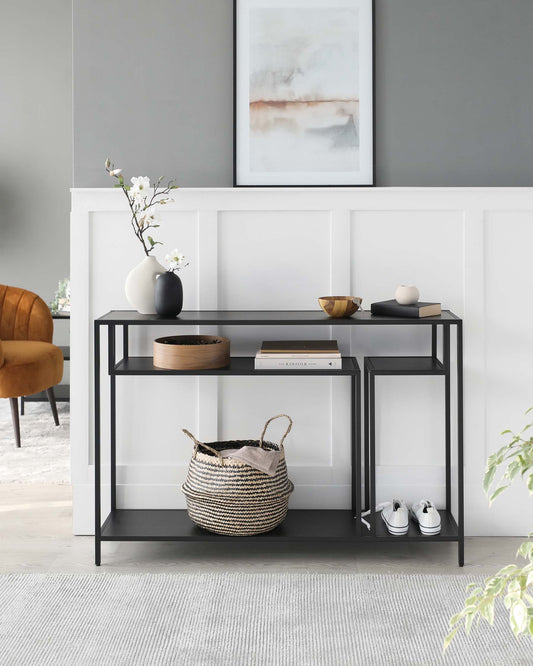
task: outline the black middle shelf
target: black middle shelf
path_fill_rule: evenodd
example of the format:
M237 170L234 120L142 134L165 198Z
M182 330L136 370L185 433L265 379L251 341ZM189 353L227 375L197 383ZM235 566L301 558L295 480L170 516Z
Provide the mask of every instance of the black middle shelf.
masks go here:
M229 365L223 368L204 370L174 370L155 367L153 363L153 357L145 356L129 356L118 362L114 367L113 374L118 375L166 375L189 376L243 376L247 375L268 376L350 376L359 375L360 371L357 359L345 356L342 360L342 369L338 370L332 369L322 370L296 369L284 370L286 369L254 370L254 357L232 357Z
M376 375L445 375L446 373L444 366L437 358L429 356L425 357L404 356L384 357L366 357L365 364L372 373Z

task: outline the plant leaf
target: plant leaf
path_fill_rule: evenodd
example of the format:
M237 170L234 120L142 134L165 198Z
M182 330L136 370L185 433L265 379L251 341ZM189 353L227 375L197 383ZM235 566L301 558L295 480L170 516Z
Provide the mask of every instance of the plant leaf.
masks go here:
M460 627L455 627L445 638L443 644L443 653L446 651L457 632L459 628Z
M487 467L484 478L483 483L483 489L485 493L489 493L488 492L494 480L497 468L494 464L494 466Z
M489 500L489 504L493 504L491 503L503 492L510 486L506 485L505 486L501 486L490 496Z
M480 612L483 617L492 625L494 622L494 598L487 598L480 606Z
M510 624L512 629L515 636L517 636L525 630L527 624L528 616L526 606L521 600L517 600L513 605L511 609L510 618Z
M465 630L467 634L469 634L472 626L473 621L476 615L476 611L472 611L466 616L465 623Z

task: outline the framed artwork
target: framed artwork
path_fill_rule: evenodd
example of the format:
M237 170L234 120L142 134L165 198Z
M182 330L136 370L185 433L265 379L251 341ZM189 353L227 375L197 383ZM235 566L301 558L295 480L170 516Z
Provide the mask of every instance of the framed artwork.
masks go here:
M234 0L234 186L367 186L374 184L373 93L373 0Z

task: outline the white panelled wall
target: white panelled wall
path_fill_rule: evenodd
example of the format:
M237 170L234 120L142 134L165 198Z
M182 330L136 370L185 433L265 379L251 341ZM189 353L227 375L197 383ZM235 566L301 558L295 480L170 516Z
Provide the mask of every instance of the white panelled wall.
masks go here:
M486 457L500 445L499 432L509 426L520 428L525 422L523 413L533 402L533 324L531 252L533 245L533 189L414 189L346 188L266 189L177 189L174 203L165 207L158 238L166 244L158 256L177 246L191 263L183 273L184 309L316 309L318 296L346 294L363 297L366 309L372 301L391 298L398 283L418 284L422 300L438 301L465 319L465 514L467 535L525 534L532 528L532 500L520 486L505 493L489 510L480 486ZM295 425L285 444L290 475L296 486L290 505L294 508L349 508L349 382L348 378L296 377L117 377L118 505L131 508L184 508L180 485L184 479L192 447L180 430L187 427L204 440L258 437L266 418L281 412L291 414ZM143 257L131 230L124 194L114 189L76 189L72 191L71 272L73 298L71 329L72 480L74 493L74 533L93 533L92 320L111 309L130 309L124 295L124 280L129 270ZM430 497L440 504L444 501L444 378L440 377L377 377L377 499ZM430 330L400 327L352 328L228 327L219 331L231 338L233 355L253 355L262 339L289 337L336 337L343 353L357 356L361 365L364 355L429 354ZM187 329L131 328L130 353L150 355L153 337ZM103 434L108 434L108 381L103 369ZM272 429L272 440L281 435L281 424Z

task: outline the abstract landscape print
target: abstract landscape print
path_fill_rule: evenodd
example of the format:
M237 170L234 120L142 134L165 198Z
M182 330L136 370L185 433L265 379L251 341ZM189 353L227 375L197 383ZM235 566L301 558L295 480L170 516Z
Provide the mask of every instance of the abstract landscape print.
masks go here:
M237 30L236 185L351 185L372 184L373 163L372 146L372 2L365 0L236 0Z

